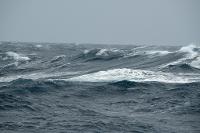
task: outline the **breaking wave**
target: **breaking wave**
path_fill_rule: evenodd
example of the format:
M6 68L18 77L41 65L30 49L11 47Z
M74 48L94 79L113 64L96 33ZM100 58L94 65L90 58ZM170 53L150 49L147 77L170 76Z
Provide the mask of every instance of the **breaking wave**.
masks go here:
M30 58L21 54L16 53L11 51L5 53L7 54L7 55L17 61L26 61L30 60Z
M124 68L120 69L113 69L105 71L101 71L89 74L83 75L76 77L71 78L69 79L65 79L68 81L72 81L91 82L113 82L126 80L131 81L141 82L150 81L160 82L173 83L185 83L189 82L189 79L179 76L177 76L173 74L160 72L156 72L145 70L136 70Z
M93 49L91 50L84 50L83 53L82 53L75 58L78 59L82 59L86 61L90 61L101 60L110 60L122 57L123 56L123 52L122 54L121 51L117 49Z
M169 63L162 66L163 68L168 66L171 65L186 64L190 65L191 66L196 68L200 68L200 51L199 47L198 47L193 44L190 45L182 47L177 51L174 52L177 54L184 54L181 56L183 57L175 61Z

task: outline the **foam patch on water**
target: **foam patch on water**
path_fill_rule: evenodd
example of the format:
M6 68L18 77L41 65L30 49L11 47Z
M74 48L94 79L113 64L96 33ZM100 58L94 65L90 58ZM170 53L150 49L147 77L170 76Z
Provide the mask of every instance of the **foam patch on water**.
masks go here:
M7 52L6 53L6 54L14 59L14 60L19 61L26 61L30 60L30 58L21 54L16 53L11 51Z
M68 81L72 81L91 82L112 82L125 80L132 81L140 82L151 81L161 82L172 83L186 83L190 82L189 79L185 78L182 76L177 76L173 74L169 73L157 72L145 70L138 70L123 68L121 69L113 69L105 71L101 71L94 73L92 73L75 77L69 79L65 79Z

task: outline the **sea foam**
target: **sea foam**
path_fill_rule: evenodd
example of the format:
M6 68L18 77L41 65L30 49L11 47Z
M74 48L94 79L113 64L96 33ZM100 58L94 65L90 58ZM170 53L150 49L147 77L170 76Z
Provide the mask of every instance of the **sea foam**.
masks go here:
M187 63L193 67L198 68L200 68L200 64L199 57L200 55L198 51L196 50L200 48L193 44L189 44L191 45L181 47L180 49L174 52L174 53L181 54L183 53L184 55L183 57L177 60L161 66L161 68L168 67L166 66L172 65L176 65L182 63L184 63L189 62Z
M126 68L122 68L120 69L113 69L105 71L101 71L93 73L83 75L76 77L71 78L69 79L65 79L68 81L72 81L91 82L112 82L125 80L132 81L140 82L149 81L163 82L170 83L185 83L190 82L188 79L180 76L177 76L173 74L161 72L156 72L147 70L131 69Z
M11 51L5 53L10 57L12 57L14 60L19 61L26 61L30 60L30 58L21 54L16 53Z

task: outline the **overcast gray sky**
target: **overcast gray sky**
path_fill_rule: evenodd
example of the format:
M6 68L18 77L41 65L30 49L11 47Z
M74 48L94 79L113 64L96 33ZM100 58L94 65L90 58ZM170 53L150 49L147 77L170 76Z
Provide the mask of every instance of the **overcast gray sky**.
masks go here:
M156 44L181 44L185 45L192 42L200 42L200 0L0 0L0 40L5 41L25 41L38 42L36 41L45 42L66 42L89 43L107 43Z

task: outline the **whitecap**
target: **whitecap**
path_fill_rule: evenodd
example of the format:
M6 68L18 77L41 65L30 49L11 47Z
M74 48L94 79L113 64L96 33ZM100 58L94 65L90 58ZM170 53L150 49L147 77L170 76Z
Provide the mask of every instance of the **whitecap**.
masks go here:
M162 68L166 67L170 65L176 65L182 63L184 63L186 61L190 61L190 62L189 64L194 67L198 67L197 68L199 67L198 55L199 57L199 52L196 50L194 49L198 49L200 48L193 44L189 44L191 45L181 47L179 50L174 52L175 53L183 53L185 54L184 57L177 60L161 66L160 68Z
M53 59L49 62L54 62L59 61L66 57L66 55L60 55L53 57Z
M200 56L198 57L190 63L191 66L196 68L200 69Z
M114 48L110 49L100 49L96 54L96 56L109 56L109 53L122 53L122 51L118 49Z
M186 58L189 59L191 59L197 56L198 54L198 52L193 50L196 48L199 48L193 44L190 44L190 45L182 47L178 50L178 52L182 52L187 53L187 54Z
M16 53L11 51L5 53L10 57L12 57L14 60L19 61L26 61L30 60L30 58L21 54Z
M93 73L83 75L66 79L64 79L68 81L72 81L91 82L112 82L125 80L132 81L140 82L151 81L161 82L172 83L185 83L190 82L189 79L185 78L182 76L178 76L170 73L158 72L151 71L145 70L133 69L123 68L121 69L113 69L105 71L101 71Z
M107 56L108 55L107 51L109 50L105 49L101 49L95 54L98 56L103 56L101 55Z

